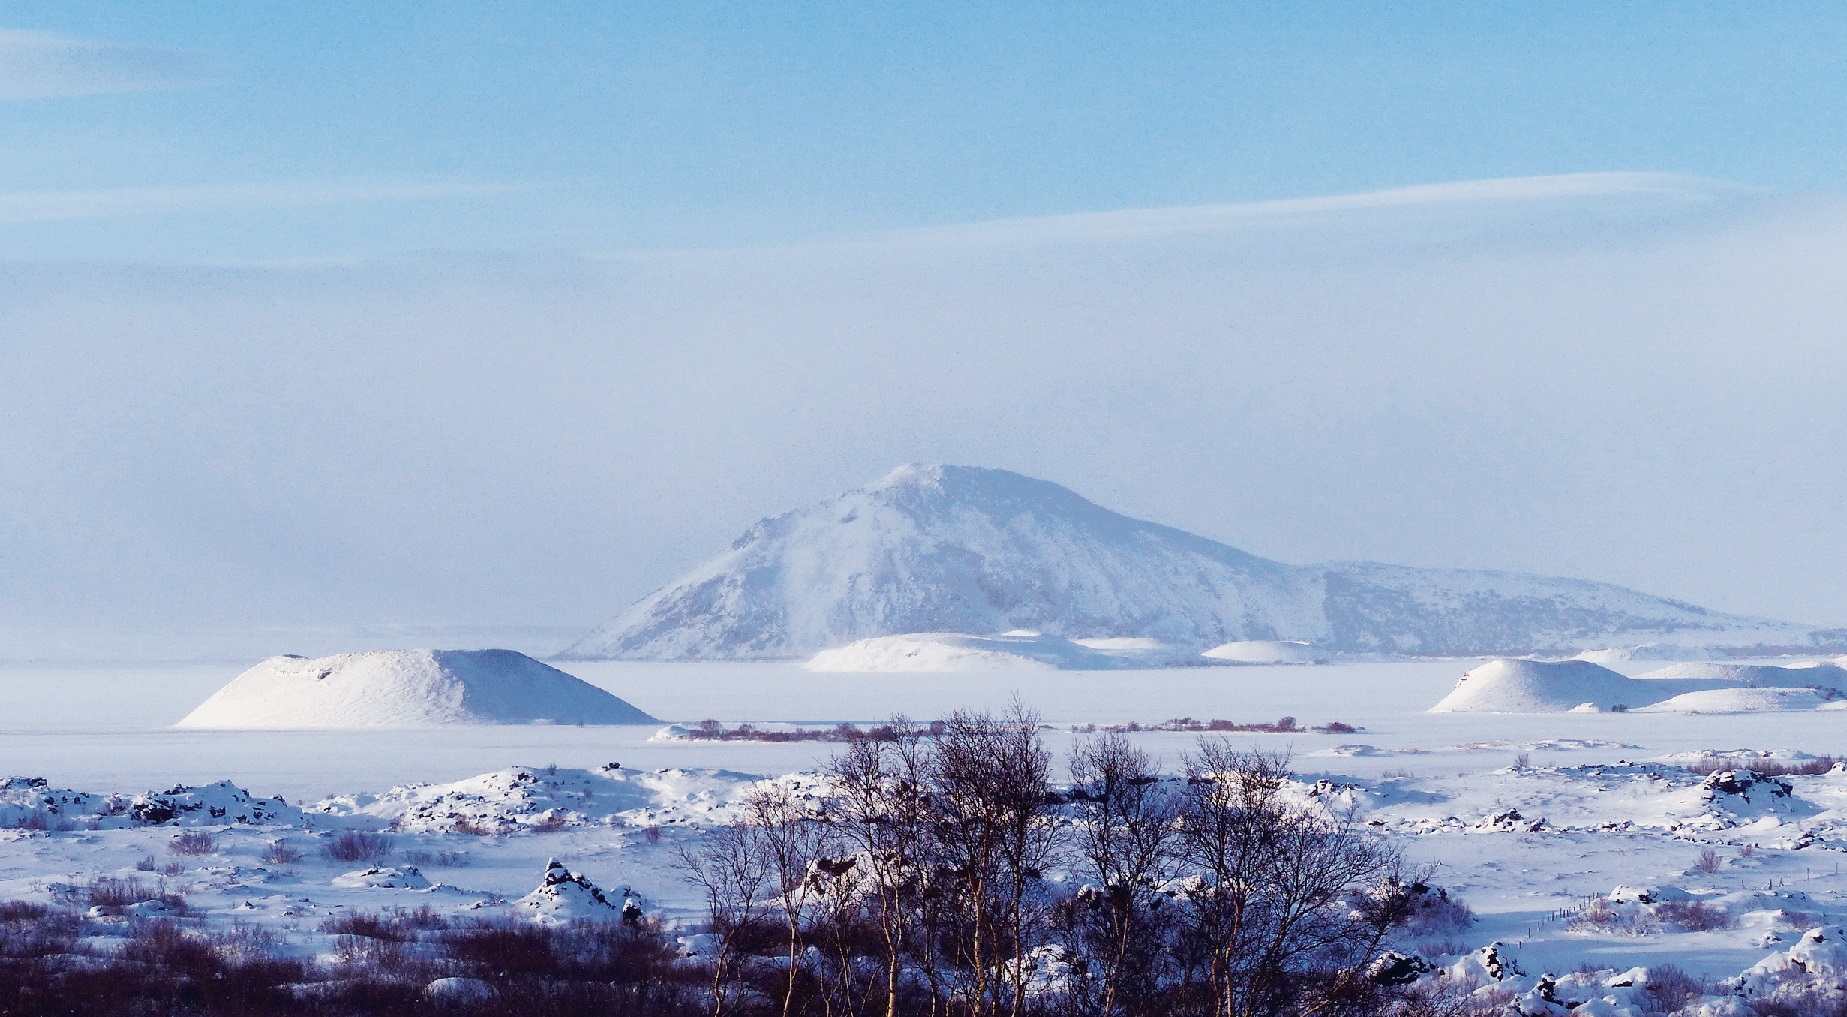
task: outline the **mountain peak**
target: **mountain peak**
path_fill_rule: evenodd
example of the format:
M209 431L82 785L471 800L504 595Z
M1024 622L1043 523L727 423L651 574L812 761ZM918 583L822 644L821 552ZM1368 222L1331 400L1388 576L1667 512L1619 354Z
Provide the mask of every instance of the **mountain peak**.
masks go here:
M933 632L987 635L1027 629L1062 638L1146 638L1199 649L1237 641L1299 640L1327 650L1437 654L1501 654L1706 639L1707 645L1812 646L1820 636L1800 626L1725 616L1604 584L1498 573L1420 569L1362 563L1298 566L1266 560L1210 539L1110 511L1057 484L997 468L913 463L899 466L869 485L759 523L721 554L644 600L564 652L568 659L791 659L871 637Z

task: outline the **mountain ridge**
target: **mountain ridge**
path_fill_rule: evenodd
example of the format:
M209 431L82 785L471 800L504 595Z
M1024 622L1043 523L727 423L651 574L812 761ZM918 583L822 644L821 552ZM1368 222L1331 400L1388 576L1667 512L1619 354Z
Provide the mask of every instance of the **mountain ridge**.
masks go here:
M796 659L859 639L916 632L998 633L1025 628L1071 638L1145 637L1199 649L1236 640L1301 640L1330 651L1449 655L1536 652L1657 643L1748 648L1816 648L1847 643L1847 632L1726 614L1604 583L1505 572L1421 568L1369 562L1281 563L1183 530L1114 513L1055 483L991 468L908 464L859 489L755 523L728 548L590 633L559 655L561 659L723 660Z

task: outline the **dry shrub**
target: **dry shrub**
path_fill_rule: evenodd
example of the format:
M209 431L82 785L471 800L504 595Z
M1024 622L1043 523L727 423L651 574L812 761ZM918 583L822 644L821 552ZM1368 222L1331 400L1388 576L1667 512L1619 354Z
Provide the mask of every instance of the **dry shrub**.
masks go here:
M1383 1012L1393 1017L1504 1017L1518 998L1517 994L1499 987L1484 990L1481 983L1472 978L1460 979L1438 977L1424 980L1403 989L1395 1006Z
M208 855L218 851L218 842L211 834L197 830L186 830L169 842L169 850L176 854L193 857Z
M169 890L164 881L150 886L135 878L119 878L98 876L81 888L82 898L89 907L101 908L106 912L116 912L139 903L156 902L178 911L184 911L186 904L184 894Z
M1722 860L1717 851L1709 848L1701 852L1694 866L1694 870L1700 873L1709 875L1717 873L1722 866Z
M1826 774L1834 768L1837 760L1829 754L1811 760L1787 761L1754 757L1728 757L1708 755L1687 765L1687 769L1698 773L1709 774L1726 771L1750 771L1761 777Z
M323 846L323 853L331 860L347 863L376 862L389 857L393 849L391 838L383 834L360 831L345 831Z
M1731 915L1723 906L1696 901L1664 901L1653 906L1653 915L1659 921L1680 926L1693 932L1731 928L1733 921Z
M293 847L284 839L278 839L269 841L260 857L263 862L274 865L287 865L299 862L304 856L303 852Z
M1706 993L1706 987L1682 969L1672 964L1664 964L1649 968L1647 980L1642 992L1653 1013L1674 1014Z

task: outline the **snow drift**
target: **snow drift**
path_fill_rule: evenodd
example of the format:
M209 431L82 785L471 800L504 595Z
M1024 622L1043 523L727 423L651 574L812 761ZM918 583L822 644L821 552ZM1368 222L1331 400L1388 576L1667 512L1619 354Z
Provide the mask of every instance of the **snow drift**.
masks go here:
M1110 512L1055 484L991 468L911 465L899 468L865 488L756 524L725 551L567 648L564 659L799 659L864 639L914 633L1004 633L1021 628L1071 640L1138 638L1198 651L1234 641L1302 641L1325 653L1512 654L1653 643L1694 646L1811 648L1847 644L1847 633L1727 615L1605 584L1504 573L1344 563L1298 566L1267 560L1207 538Z
M176 724L182 728L272 729L404 727L446 724L638 724L658 721L614 695L520 653L507 650L451 651L418 649L352 653L315 658L287 655L270 658L242 673Z

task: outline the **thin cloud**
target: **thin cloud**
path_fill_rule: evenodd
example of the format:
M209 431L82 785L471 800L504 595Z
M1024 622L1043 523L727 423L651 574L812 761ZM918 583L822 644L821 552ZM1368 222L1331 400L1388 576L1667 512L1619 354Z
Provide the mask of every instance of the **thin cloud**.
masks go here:
M54 191L0 192L0 224L10 224L171 214L232 208L269 208L329 204L343 204L472 197L504 191L505 186L448 182L410 181L335 181L293 181L176 187L155 187Z
M211 55L188 50L113 43L45 31L0 29L0 100L23 100L166 90L206 84L218 77L220 62Z
M1119 239L1210 231L1376 210L1453 208L1631 198L1699 205L1746 192L1745 188L1704 178L1664 173L1608 172L1481 180L1408 187L1356 194L1232 204L1219 204L1058 215L909 230L894 235L894 239L930 241L996 240L1042 241Z

